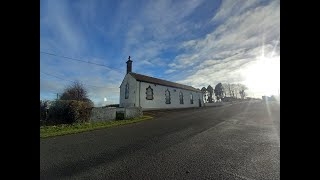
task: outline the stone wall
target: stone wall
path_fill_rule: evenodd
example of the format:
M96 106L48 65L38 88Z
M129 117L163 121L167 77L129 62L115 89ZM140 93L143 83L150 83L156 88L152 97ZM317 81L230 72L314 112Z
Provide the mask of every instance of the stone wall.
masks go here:
M136 107L130 107L126 108L123 109L125 109L124 113L125 111L125 116L124 114L125 119L129 119L138 117L142 117L143 115L142 108Z
M123 113L125 119L129 119L143 116L142 109L142 108L135 107L127 108L123 108L105 107L96 107L92 109L90 119L91 122L96 122L107 121L116 120L116 113Z
M91 114L90 121L97 122L104 121L108 121L115 120L116 118L116 108L104 107L96 107L92 109Z

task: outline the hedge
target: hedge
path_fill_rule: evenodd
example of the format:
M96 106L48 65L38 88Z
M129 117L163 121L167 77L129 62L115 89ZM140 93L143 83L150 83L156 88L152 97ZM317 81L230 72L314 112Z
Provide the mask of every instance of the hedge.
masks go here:
M47 116L47 110L45 106L41 104L40 105L40 120L46 120Z
M66 124L79 123L88 122L90 118L91 108L92 110L92 105L88 102L79 101L71 100L56 100L51 106L49 110L46 122L47 125L62 124Z

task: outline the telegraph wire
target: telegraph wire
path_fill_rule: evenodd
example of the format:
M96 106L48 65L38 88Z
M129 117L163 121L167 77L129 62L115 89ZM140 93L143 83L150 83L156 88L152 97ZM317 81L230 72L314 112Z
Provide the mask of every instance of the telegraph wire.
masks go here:
M52 74L40 71L40 72L49 76L51 76L57 78L61 80L63 80L71 82L78 82L74 80L71 80L63 78L60 77ZM108 87L104 87L91 85L81 82L83 85L89 86L97 88L106 88ZM111 89L113 88L109 88L107 89Z
M99 66L104 67L117 72L122 73L122 70L115 68L111 68L102 64L100 64L92 62L79 59L71 58L72 57L63 56L47 52L43 51L40 51L40 53L41 53L53 56L64 58L70 60L79 62L86 63Z

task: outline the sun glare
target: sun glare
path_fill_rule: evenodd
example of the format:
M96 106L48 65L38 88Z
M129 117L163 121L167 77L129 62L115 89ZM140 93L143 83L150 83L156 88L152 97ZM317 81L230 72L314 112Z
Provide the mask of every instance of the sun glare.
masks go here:
M256 61L249 65L248 66L247 68L243 70L243 74L245 78L245 82L244 82L252 92L256 92L256 94L263 95L278 95L278 93L280 89L280 56L269 58L262 56Z

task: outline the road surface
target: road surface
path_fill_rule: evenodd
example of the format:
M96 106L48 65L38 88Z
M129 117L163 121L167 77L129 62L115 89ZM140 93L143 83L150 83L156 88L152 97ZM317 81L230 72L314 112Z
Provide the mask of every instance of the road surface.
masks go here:
M217 107L211 107L192 109L147 112L155 116L153 120L107 129L96 130L90 132L44 139L40 139L40 179L47 179L280 179L280 105L276 103L267 104L259 102L253 103L242 103Z

